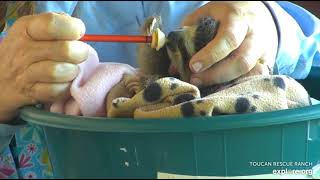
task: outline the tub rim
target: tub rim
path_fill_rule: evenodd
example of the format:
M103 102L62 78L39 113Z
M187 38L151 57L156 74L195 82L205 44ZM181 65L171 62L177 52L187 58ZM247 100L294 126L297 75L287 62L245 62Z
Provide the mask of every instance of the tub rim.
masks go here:
M142 119L120 118L90 117L72 116L48 112L32 106L27 106L20 109L20 118L24 121L34 124L47 127L94 132L131 133L155 133L186 132L202 132L233 129L259 127L287 124L318 119L320 119L320 104L305 107L267 112L252 113L237 115L234 114L230 115L223 115L212 117L195 117L180 119L182 118L152 119Z

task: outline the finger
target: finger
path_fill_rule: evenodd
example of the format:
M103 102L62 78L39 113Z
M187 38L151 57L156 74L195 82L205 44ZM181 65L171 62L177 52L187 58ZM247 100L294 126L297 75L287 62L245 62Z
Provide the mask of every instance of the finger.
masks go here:
M54 102L59 100L64 99L70 95L70 90L69 92L70 84L72 83L37 83L30 89L29 93L30 97L31 97L37 101L45 103Z
M50 60L62 62L67 62L75 64L78 64L84 61L88 58L89 50L88 46L86 43L79 41L41 41L28 46L26 50L25 57L29 61L26 63L32 63L44 60Z
M191 83L198 86L205 86L222 83L235 79L239 77L244 74L248 73L257 63L258 59L262 57L263 51L263 45L259 45L259 40L254 35L249 35L243 42L240 47L236 50L229 56L222 61L221 61L205 71L201 73L193 74L191 77Z
M85 25L80 19L74 18L68 15L59 13L54 13L50 12L52 13L44 13L39 15L33 16L33 17L29 19L29 23L27 24L26 31L29 36L34 40L76 40L82 37L82 36L85 32Z
M233 10L235 9L227 5L226 7L226 5L227 1L223 2L221 1L219 2L210 2L203 6L197 9L191 13L186 16L183 20L181 24L183 26L191 26L197 24L198 20L203 17L206 16L210 16L214 18L215 19L219 20L219 21L224 19L226 14L227 14Z
M186 26L191 26L197 24L198 20L202 17L206 16L210 16L210 11L207 10L207 5L204 6L200 8L199 8L190 14L187 15L183 20L181 25L183 26L181 27Z
M220 26L217 33L216 37L203 48L192 57L190 61L190 67L191 71L195 73L204 71L227 56L233 51L240 46L246 35L248 31L248 25L245 20L241 18L234 15L231 15L229 19L225 21L221 22Z
M249 72L241 76L242 77L247 77L257 75L270 75L270 70L267 66L266 64L258 63L249 71ZM259 62L261 59L263 58L259 59Z
M35 63L28 67L25 71L23 75L24 75L27 82L33 83L37 82L48 83L63 83L72 81L77 75L79 71L79 67L80 66L69 63L63 63L51 61L42 61Z

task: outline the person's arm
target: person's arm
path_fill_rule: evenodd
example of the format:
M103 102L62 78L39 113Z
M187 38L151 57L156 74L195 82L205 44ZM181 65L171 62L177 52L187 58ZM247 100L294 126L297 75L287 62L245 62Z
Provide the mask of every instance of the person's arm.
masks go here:
M279 41L278 52L276 61L275 72L279 74L283 74L288 75L296 79L303 79L307 77L309 73L312 66L320 66L320 20L316 17L306 10L292 3L288 2L271 2L267 1L265 3L269 9L273 16L276 23L279 37Z
M15 133L18 129L24 126L24 122L19 121L19 120L18 116L17 118L16 116L17 120L13 119L8 120L4 122L0 122L0 152L2 152L5 147L7 147ZM48 9L53 9L53 11L58 12L64 12L71 15L77 3L78 2L74 1L72 2L44 2L46 3L40 2L35 2L38 3L37 10L37 12L46 12L50 10ZM10 24L4 23L5 27L1 29L0 38L0 42L2 46L2 40L6 34L8 30L16 20L14 14L11 18L11 15L8 20ZM5 104L8 105L8 103L5 103L1 104L0 102L1 105ZM38 20L42 17L40 16L39 15ZM37 52L41 54L41 50ZM76 26L72 26L73 28L78 27ZM36 18L33 20L35 21L38 19ZM45 24L47 22L41 22ZM76 31L72 30L76 33L78 32ZM2 59L3 62L6 59ZM80 59L82 59L81 56Z
M48 103L63 97L68 93L70 81L74 79L78 72L78 64L86 60L88 53L88 45L83 42L74 40L80 39L81 35L85 33L85 25L80 19L74 18L67 15L63 15L56 13L42 13L32 16L25 16L16 20L12 26L8 25L7 36L1 41L0 50L1 57L0 76L0 86L2 87L0 95L0 123L6 123L11 121L16 115L18 108L28 105L40 103ZM15 20L13 15L9 20Z
M0 155L4 148L8 146L13 136L18 128L20 128L21 127L16 125L12 125L1 123L0 124ZM0 35L0 45L2 40L5 35L5 28L4 26L1 30ZM4 25L5 27L5 24Z

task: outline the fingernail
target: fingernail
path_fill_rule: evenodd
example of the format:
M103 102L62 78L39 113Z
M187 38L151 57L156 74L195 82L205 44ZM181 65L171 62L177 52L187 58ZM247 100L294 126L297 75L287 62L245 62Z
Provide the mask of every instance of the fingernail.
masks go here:
M80 41L71 41L69 45L69 58L72 58L70 59L79 62L77 63L82 62L88 58L89 50L88 45Z
M55 75L67 74L67 73L72 74L78 73L78 66L70 63L59 63L61 64L57 64L55 67Z
M85 31L83 29L80 34L80 38L84 36L85 35Z
M195 85L196 86L201 86L202 85L202 81L198 78L191 78L191 84Z
M193 64L192 65L193 70L197 73L201 70L203 66L200 62L197 62Z
M81 29L80 33L80 37L78 38L82 38L85 34L86 30L85 27Z
M81 38L85 33L86 31L86 27L84 23L85 22L80 21L80 26L81 30L80 34Z

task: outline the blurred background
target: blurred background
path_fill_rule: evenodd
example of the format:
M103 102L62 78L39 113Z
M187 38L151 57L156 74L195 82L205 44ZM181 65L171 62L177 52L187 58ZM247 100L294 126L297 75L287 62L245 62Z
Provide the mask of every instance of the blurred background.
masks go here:
M309 11L313 14L319 18L320 18L320 1L289 1L295 4L299 5Z

